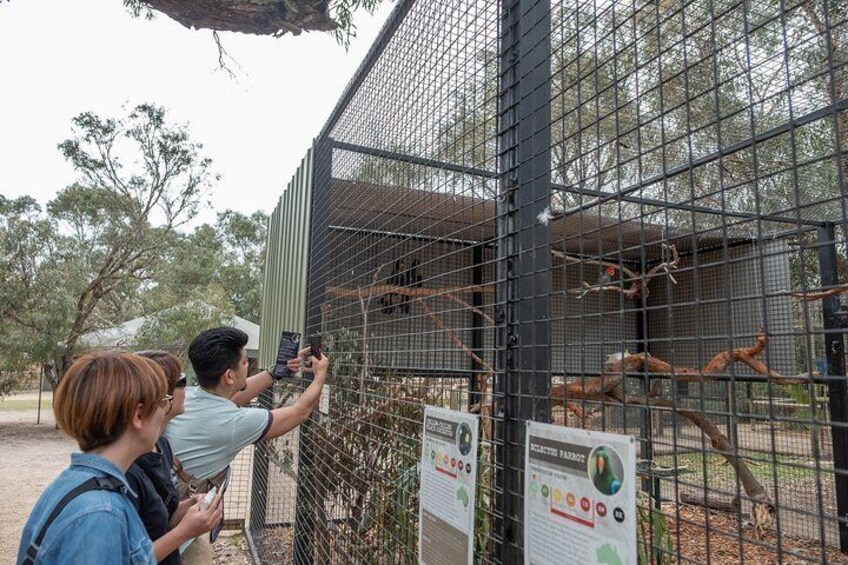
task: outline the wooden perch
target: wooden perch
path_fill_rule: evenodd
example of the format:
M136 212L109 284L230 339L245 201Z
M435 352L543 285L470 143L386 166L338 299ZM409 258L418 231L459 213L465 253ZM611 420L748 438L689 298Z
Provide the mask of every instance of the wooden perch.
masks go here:
M701 412L679 408L673 401L662 398L647 398L634 396L626 398L624 405L640 405L648 407L655 406L671 409L677 414L689 420L703 432L710 440L712 446L733 468L746 493L753 503L753 519L756 532L761 535L771 528L774 520L775 509L765 489L752 473L747 463L735 453L735 448L712 420L705 414Z
M436 326L444 331L452 342L472 359L486 370L478 382L478 392L484 394L480 404L480 414L482 417L483 433L483 437L488 440L492 440L492 424L491 419L493 404L491 385L491 380L494 375L494 368L488 363L482 359L469 348L457 337L455 332L447 326L441 318L423 301L419 301L418 304L422 309L432 320Z
M369 346L369 337L368 333L369 323L368 319L370 310L370 305L375 293L374 288L379 278L380 273L387 264L382 264L375 271L372 278L372 284L367 289L365 293L363 288L357 288L357 297L360 304L362 320L362 338L361 342L362 364L360 369L359 384L360 403L364 402L365 387L364 383L370 367Z
M492 294L496 291L493 285L473 285L454 287L429 288L400 286L387 284L373 284L367 287L361 287L353 289L339 286L331 286L327 287L326 291L329 296L344 298L354 298L358 299L361 291L369 291L372 296L392 293L414 297L436 297L449 294L470 293L478 292L486 294Z
M825 290L805 292L794 292L784 291L780 294L790 294L793 298L807 302L817 301L829 297L848 293L848 282Z
M778 385L797 384L807 384L815 374L804 373L787 377L770 368L756 357L761 354L768 342L767 336L762 332L757 336L755 345L722 352L714 356L704 368L698 369L683 367L675 367L659 358L643 353L629 355L618 361L607 371L599 377L591 379L587 382L577 382L555 385L551 388L552 398L576 398L584 400L602 400L623 383L625 373L644 373L669 376L676 382L706 382L714 380L715 376L724 373L729 365L735 362L741 362Z
M740 498L733 497L697 496L686 491L682 491L679 497L679 501L685 504L701 506L706 508L734 514L740 510Z
M626 275L628 279L637 279L641 276L637 272L616 263L601 260L589 259L572 256L556 250L551 250L552 255L560 259L569 264L582 264L595 265L605 267L610 267L616 270L620 270Z
M634 396L624 397L623 381L627 373L640 372L669 375L676 381L691 381L704 382L719 374L724 373L731 363L742 362L777 385L809 383L811 375L807 374L787 377L773 370L757 358L764 350L768 341L767 337L762 331L757 337L754 345L722 352L714 356L704 368L698 369L674 366L658 358L642 353L626 356L618 361L600 377L551 386L552 404L563 405L570 400L613 400L624 406L637 405L663 408L689 420L709 438L712 446L734 469L746 493L753 503L753 519L756 530L761 534L771 527L774 517L774 508L767 493L751 471L746 461L737 455L734 446L706 414L678 406L674 401L658 397L658 391L653 391L649 397Z
M649 294L649 285L653 278L661 273L665 273L673 283L678 284L671 271L678 269L680 258L675 245L662 244L664 249L668 249L672 255L671 261L664 261L650 269L645 275L641 275L636 272L614 263L603 261L587 259L581 259L569 256L557 251L551 253L569 263L579 263L599 265L622 271L627 276L617 283L609 283L597 285L590 285L584 281L582 289L570 289L569 293L577 295L577 299L581 299L590 294L596 294L604 292L619 292L625 297L632 300L641 297L647 298ZM625 288L624 283L629 283L630 286Z

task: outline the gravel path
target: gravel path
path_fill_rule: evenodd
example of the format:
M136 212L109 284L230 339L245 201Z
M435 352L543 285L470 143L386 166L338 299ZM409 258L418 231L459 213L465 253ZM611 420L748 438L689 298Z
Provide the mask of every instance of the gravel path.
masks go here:
M40 493L69 462L70 455L78 446L55 427L52 410L42 410L42 423L36 426L36 410L4 410L0 401L0 477L4 478L0 484L0 563L14 563L23 526ZM37 398L37 394L26 393L12 397L18 399Z

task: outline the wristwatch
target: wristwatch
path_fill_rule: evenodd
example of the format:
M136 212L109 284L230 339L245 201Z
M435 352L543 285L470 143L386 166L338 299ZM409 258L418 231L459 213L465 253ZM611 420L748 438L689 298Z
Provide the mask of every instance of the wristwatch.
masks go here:
M283 377L282 375L278 376L276 372L276 368L277 366L276 364L260 370L259 372L267 371L271 376L273 380L277 381L282 379Z

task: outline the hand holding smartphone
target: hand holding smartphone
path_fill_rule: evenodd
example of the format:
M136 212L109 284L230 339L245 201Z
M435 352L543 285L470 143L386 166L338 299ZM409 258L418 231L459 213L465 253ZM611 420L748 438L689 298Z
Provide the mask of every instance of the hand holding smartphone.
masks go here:
M319 360L322 358L321 347L322 349L322 339L320 333L316 333L308 336L307 339L307 344L310 348L310 355L314 357Z

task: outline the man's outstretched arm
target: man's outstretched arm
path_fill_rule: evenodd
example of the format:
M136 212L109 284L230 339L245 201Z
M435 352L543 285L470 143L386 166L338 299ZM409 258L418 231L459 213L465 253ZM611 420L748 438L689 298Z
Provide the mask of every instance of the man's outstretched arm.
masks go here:
M272 439L280 436L292 430L307 420L320 399L322 388L326 381L329 360L325 354L320 360L310 357L314 374L314 379L294 404L272 410L273 421L269 429L262 439Z
M271 369L266 369L246 379L246 387L242 390L236 393L231 399L237 406L244 406L248 404L262 392L272 385L274 381L273 377L270 373ZM306 355L311 351L308 347L299 352L297 358L288 361L287 365L292 372L298 372L300 365L300 358Z

